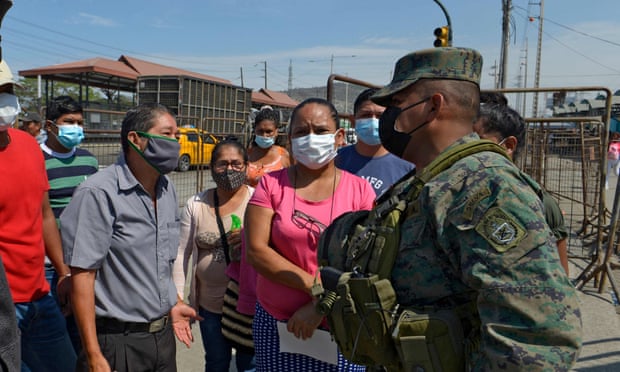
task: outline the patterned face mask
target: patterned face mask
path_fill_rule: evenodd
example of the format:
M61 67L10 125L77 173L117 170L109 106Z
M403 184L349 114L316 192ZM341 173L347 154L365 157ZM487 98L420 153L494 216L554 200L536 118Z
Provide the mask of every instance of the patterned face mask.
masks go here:
M239 171L232 169L227 169L222 172L212 172L212 177L218 188L227 191L233 191L238 189L245 183L246 179L246 171Z

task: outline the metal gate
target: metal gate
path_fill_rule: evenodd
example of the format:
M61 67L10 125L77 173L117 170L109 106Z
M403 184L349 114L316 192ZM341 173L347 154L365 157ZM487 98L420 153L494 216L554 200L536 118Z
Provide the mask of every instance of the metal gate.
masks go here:
M599 280L599 292L604 291L605 279L609 278L614 289L618 295L611 271L610 258L617 245L614 238L617 222L616 201L610 201L606 194L607 166L607 150L609 142L609 126L612 108L612 92L606 87L580 87L564 88L516 89L504 89L496 91L508 94L515 94L525 102L527 95L552 93L565 97L571 93L576 97L585 92L595 92L599 94L598 100L604 100L605 104L603 109L591 116L525 117L528 126L525 148L516 164L542 185L558 202L564 214L566 224L569 229L568 246L569 258L582 258L587 264L575 279L576 287L581 288L591 279Z

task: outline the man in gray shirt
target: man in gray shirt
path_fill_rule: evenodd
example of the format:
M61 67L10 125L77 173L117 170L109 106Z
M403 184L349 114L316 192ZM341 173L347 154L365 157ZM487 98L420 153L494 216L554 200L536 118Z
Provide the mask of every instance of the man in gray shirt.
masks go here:
M173 184L165 175L176 167L179 149L177 123L166 107L154 104L147 104L128 111L122 123L121 138L123 153L115 164L92 176L80 185L60 218L65 260L71 268L73 281L72 298L76 320L82 337L83 351L78 358L77 371L102 370L131 371L135 370L176 371L176 349L173 330L181 341L189 345L192 339L188 321L196 316L195 311L178 299L172 277L172 269L179 243L179 222L177 198Z

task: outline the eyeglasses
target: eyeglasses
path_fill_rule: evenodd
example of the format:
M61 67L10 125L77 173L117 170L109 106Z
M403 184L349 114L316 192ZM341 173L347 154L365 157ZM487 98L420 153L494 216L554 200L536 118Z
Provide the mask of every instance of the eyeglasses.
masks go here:
M292 221L298 228L307 230L314 236L317 238L321 235L321 233L328 227L322 223L315 218L304 213L298 210L294 209L292 216Z
M244 169L245 165L245 163L238 161L234 161L230 162L226 161L216 161L214 165L214 169L220 171L226 170L229 166L233 168L235 170L240 171Z

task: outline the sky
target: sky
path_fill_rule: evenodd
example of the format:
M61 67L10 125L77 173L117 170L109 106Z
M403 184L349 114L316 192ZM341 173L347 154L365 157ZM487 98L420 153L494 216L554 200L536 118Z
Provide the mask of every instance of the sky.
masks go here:
M233 84L257 89L265 87L265 66L268 89L283 91L288 89L291 68L293 88L324 86L331 71L382 86L390 81L395 62L409 52L433 47L433 29L447 24L446 17L434 0L319 0L309 1L287 0L167 0L16 0L3 20L0 30L3 57L14 72L96 57L103 57L115 60L124 55L185 69L230 80ZM620 0L548 0L544 2L540 68L540 87L579 86L605 86L616 92L620 87ZM502 17L501 0L441 0L451 19L454 46L470 47L480 51L484 60L481 88L492 88L495 83L495 66L500 61ZM513 0L507 87L533 86L535 78L541 1Z

